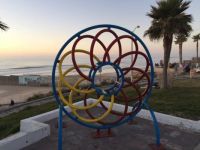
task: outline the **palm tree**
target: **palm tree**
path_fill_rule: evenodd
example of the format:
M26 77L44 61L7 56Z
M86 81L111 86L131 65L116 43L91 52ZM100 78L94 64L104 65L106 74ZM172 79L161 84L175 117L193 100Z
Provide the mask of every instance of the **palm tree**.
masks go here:
M6 24L0 21L0 29L4 30L5 31L9 28Z
M183 34L188 36L190 33L192 29L190 24L192 21L192 17L190 14L186 14L184 11L188 9L191 2L189 1L184 2L183 0L162 0L157 2L157 7L153 6L151 6L151 11L146 15L153 19L151 23L151 26L145 31L144 36L149 36L150 40L158 40L163 39L164 57L163 78L163 88L168 88L168 83L167 72L170 56L172 45L173 37L174 35Z
M182 64L182 50L183 42L186 42L187 40L187 36L183 34L180 34L176 36L175 39L176 39L175 44L178 44L179 46L179 63Z
M196 50L197 52L196 59L198 63L198 49L199 43L198 42L200 39L200 33L198 34L193 36L194 43L195 41L196 43Z

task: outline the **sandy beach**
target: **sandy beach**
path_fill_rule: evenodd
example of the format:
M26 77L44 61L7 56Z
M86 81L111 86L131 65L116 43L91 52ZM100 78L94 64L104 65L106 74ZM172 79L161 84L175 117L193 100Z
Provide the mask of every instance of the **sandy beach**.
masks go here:
M49 93L47 92L51 91L51 87L38 87L22 86L5 85L0 85L0 105L7 104L9 104L11 99L12 99L16 102L15 103L23 102L27 100L26 99L34 95L35 94L37 94L42 93L40 94Z

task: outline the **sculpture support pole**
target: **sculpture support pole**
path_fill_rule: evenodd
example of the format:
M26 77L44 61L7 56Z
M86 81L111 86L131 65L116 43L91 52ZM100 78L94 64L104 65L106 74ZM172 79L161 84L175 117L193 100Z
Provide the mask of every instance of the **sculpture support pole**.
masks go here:
M149 111L152 118L155 131L156 141L156 145L159 146L160 146L160 131L158 123L154 112L147 103L144 103L144 105Z
M58 150L62 150L62 124L63 120L62 122L63 118L62 113L62 107L63 107L60 103L59 108L59 114L58 127L59 127L58 134Z

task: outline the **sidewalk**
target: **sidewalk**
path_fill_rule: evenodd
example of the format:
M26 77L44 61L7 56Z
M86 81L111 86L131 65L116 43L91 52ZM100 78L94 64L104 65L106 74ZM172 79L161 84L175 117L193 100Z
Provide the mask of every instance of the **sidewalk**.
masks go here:
M148 143L149 144L154 143L155 141L154 133L154 129L151 121L139 118L136 118L136 124L132 125L126 124L112 130L115 136L113 137L102 138L96 139L92 138L91 133L95 133L95 130L84 127L77 124L65 116L63 121L66 123L67 127L63 129L63 150L122 150L150 150ZM199 150L200 138L200 134L185 130L181 130L176 127L171 126L167 125L160 125L161 133L161 141L164 146L167 150ZM37 143L25 148L24 150L33 150L40 149L57 150L57 130L56 126L57 118L49 122L51 129L51 135L48 137L42 140Z

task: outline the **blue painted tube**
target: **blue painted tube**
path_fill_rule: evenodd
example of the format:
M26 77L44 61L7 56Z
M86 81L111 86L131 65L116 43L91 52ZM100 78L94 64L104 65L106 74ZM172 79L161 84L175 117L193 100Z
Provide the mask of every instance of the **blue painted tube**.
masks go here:
M160 130L156 117L154 112L147 103L144 103L144 105L149 111L152 118L155 131L156 141L156 145L159 146L160 144Z
M62 108L64 106L60 105L59 108L59 114L58 127L59 128L58 131L58 150L62 150L62 135L63 121Z
M93 72L91 70L93 70L92 68L90 71L90 73L92 73L89 77L92 79L92 85L91 83L92 88L94 88L99 95L101 95L110 96L114 94L115 95L117 95L120 91L122 88L124 83L124 79L123 72L119 66L110 62L104 62L99 65L97 67ZM109 65L113 67L117 75L118 79L121 78L121 82L117 90L110 93L105 94L103 93L101 92L103 91L98 91L98 89L95 85L95 78L96 72L102 67L107 65ZM115 86L111 86L110 89L113 89L114 87Z

